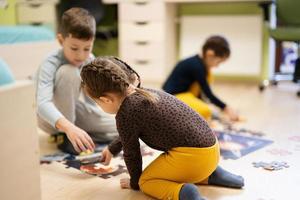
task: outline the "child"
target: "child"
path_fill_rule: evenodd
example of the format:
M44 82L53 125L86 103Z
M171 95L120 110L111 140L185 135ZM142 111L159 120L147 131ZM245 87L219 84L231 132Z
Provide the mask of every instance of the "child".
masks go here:
M206 97L210 100L210 102L217 106L225 112L231 121L235 121L239 119L239 118L235 111L227 105L214 95L211 89L209 84L212 78L211 73L211 69L226 61L230 54L230 50L229 45L226 39L220 36L210 36L206 41L202 48L202 55L195 55L179 62L176 66L167 80L163 86L164 91L165 91L176 96L176 97L184 102L201 115L207 120L211 119L212 111L208 104L203 101L201 97L201 93L204 93Z
M136 190L140 188L143 192L158 199L193 199L202 199L197 188L193 183L199 183L207 180L209 184L240 188L243 186L243 178L232 174L217 166L219 159L219 148L217 140L215 136L204 119L201 118L196 112L173 96L161 91L137 88L131 84L127 76L122 69L126 64L123 62L116 63L113 58L103 58L99 57L82 68L81 72L82 82L82 87L91 98L106 112L112 114L116 114L116 121L119 137L103 150L102 157L105 164L109 164L112 156L118 154L122 149L124 153L124 159L131 179L120 179L121 188L131 188ZM140 149L139 139L143 140L146 144L153 148L164 152L156 159L142 172L142 160Z
M83 65L95 58L91 53L92 51L96 28L94 17L86 10L81 8L71 8L64 13L61 20L61 25L57 35L58 40L62 47L51 54L41 65L38 71L37 84L37 105L38 121L39 127L47 133L54 134L61 132L65 133L63 143L57 146L62 150L69 153L76 154L83 151L94 149L94 142L111 142L117 135L115 124L114 116L105 113L89 98L81 93L80 88L80 71Z

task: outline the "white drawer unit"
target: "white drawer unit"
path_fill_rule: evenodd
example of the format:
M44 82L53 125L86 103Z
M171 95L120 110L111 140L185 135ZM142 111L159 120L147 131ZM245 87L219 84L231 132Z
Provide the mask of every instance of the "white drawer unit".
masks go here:
M45 25L48 26L54 30L56 29L56 24L57 20L56 17L56 3L59 1L55 0L18 0L16 4L16 8L17 22L19 24L41 25Z
M18 22L22 24L41 23L52 23L56 20L55 15L55 6L51 3L20 3L18 4L17 5L17 15Z
M119 14L119 54L122 59L133 67L141 76L142 82L162 83L168 72L167 68L169 68L173 66L175 59L175 48L174 44L176 44L174 35L175 31L175 25L174 21L175 17L175 10L173 6L167 5L162 1L158 0L125 0L123 1L119 1L119 6L118 10Z
M132 58L127 58L126 61L132 68L136 70L139 75L141 76L142 82L142 83L153 82L161 82L164 80L165 76L165 71L164 64L160 59Z
M131 21L129 22L136 21L141 21L139 22L148 21L160 21L165 19L165 15L164 11L165 7L164 4L158 1L147 1L141 2L138 1L134 2L125 2L119 5L119 16L122 21Z
M149 21L145 23L121 23L119 26L120 36L120 40L123 41L151 41L163 41L165 32L164 31L164 24L161 22L155 22Z
M119 46L120 52L120 57L128 58L149 59L159 59L163 60L164 58L164 53L163 42L158 42L138 41L139 40L132 42L127 42L125 41L121 43L121 46Z

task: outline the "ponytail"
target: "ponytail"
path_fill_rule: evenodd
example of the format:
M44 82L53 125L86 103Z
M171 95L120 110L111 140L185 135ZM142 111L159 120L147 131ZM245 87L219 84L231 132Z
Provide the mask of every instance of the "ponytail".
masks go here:
M145 89L139 88L135 88L136 92L140 94L146 98L150 103L155 103L157 102L159 98L158 95L152 92L146 91Z

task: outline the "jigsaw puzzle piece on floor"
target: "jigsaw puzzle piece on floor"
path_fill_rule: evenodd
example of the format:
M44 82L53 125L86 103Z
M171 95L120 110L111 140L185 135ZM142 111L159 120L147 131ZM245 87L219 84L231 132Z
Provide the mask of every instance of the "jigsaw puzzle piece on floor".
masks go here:
M118 167L114 167L110 165L108 166L104 165L100 163L95 163L97 164L85 165L80 166L80 170L86 173L93 175L97 175L110 174L114 172L118 169Z
M281 156L285 156L290 155L293 153L285 149L274 148L272 149L267 150L267 152L273 155Z
M288 162L283 162L273 161L268 163L266 162L254 162L252 163L254 167L258 168L261 167L266 170L274 171L275 170L280 170L286 168L287 168L290 166L286 163Z
M57 162L61 162L68 159L73 159L76 157L72 155L71 154L59 152L59 153L52 154L50 155L46 155L40 158L40 163L43 164L47 163L48 164L55 161Z

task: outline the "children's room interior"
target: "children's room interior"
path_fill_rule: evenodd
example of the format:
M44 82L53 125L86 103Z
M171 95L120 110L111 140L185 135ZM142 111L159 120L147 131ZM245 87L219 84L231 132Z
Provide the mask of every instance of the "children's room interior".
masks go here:
M0 200L7 200L146 200L155 199L178 200L299 200L300 174L298 170L300 163L300 1L292 0L0 0L0 132L1 136L0 155Z

